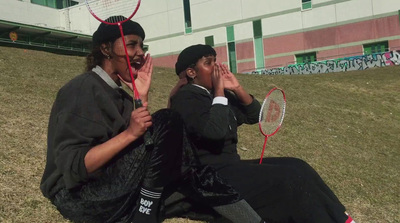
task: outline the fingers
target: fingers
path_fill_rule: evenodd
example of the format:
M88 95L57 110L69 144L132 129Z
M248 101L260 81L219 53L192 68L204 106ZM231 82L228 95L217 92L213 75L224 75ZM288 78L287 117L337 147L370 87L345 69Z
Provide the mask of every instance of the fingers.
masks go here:
M214 75L215 77L219 77L220 73L220 66L217 64L215 64L214 69Z
M220 67L222 75L223 74L227 73L226 72L225 68L224 68L223 64L219 63L218 64L219 68Z
M138 78L135 80L141 79L142 81L150 83L152 77L153 67L152 56L151 58L150 54L146 54L146 55L143 60L144 60L144 64L143 65L138 71Z
M220 73L220 66L217 64L215 64L214 69L214 71L212 75L212 83L214 90L214 95L217 96L223 96L224 94L223 89L224 91L224 85L222 77L223 77Z
M140 107L132 111L132 115L135 117L139 118L143 118L147 116L150 116L151 117L150 113L147 108L147 104L149 103L145 102L142 107Z
M152 60L153 60L151 56L149 55L151 54L146 55L148 56L148 64L149 68L148 72L147 72L149 76L151 76L153 71L153 64Z
M222 75L229 74L231 73L229 70L227 65L225 64L223 64L219 63L219 67L220 65Z
M145 71L145 73L148 69L149 63L149 54L146 54L145 58L144 56L144 65L143 65L141 70Z
M146 55L144 59L144 64L140 70L146 73L152 73L153 67L152 58L149 53L147 54Z
M147 130L147 128L151 126L152 124L152 117L150 113L147 109L147 103L144 103L144 106L136 109L131 113L131 121L130 125L134 125L135 130L141 133L142 133Z
M219 66L216 64L215 64L213 72L211 78L212 76L212 80L213 84L217 84L217 81L218 83L220 77L219 70Z

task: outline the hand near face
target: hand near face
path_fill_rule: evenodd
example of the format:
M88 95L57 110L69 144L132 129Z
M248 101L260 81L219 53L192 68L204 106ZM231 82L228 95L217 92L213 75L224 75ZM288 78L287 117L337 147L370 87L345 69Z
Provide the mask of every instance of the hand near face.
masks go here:
M227 65L225 64L219 64L220 70L220 72L223 78L224 87L229 90L234 90L240 87L240 83L239 82L234 75L229 69Z
M143 102L147 102L148 94L150 88L152 75L153 69L152 57L148 54L147 54L144 59L144 63L142 67L137 71L137 76L135 80L135 84L140 97L141 98Z
M188 83L187 78L185 77L182 78L181 77L173 88L170 93L170 97L171 97L176 94L177 91L182 87Z
M180 78L176 84L174 88L175 89L179 90L179 89L188 83L187 78L185 77L181 78Z
M136 75L135 84L136 88L142 101L143 102L147 102L149 89L150 89L152 73L153 69L152 59L148 53L143 60L144 60L144 62L140 69L135 72L133 67L132 67L134 74L135 77ZM118 74L118 78L127 86L133 91L134 90L131 82L129 82L125 80L119 75Z
M127 131L131 134L136 138L137 138L143 135L148 128L152 125L152 118L147 108L148 102L144 102L142 107L140 107L132 111L129 125L127 129Z
M215 64L213 73L211 75L211 79L214 91L214 96L224 96L224 82L223 77L221 73L221 69L219 65L217 64Z

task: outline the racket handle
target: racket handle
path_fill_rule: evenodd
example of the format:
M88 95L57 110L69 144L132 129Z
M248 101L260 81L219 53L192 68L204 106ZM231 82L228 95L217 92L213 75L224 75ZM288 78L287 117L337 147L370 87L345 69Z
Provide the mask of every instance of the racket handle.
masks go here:
M145 148L148 149L152 149L154 146L153 140L150 132L148 131L146 131L144 135Z
M147 130L144 134L144 138L145 148L148 149L152 149L154 147L154 143L150 132L148 131ZM135 108L138 108L143 106L141 99L136 99L134 100L135 106Z

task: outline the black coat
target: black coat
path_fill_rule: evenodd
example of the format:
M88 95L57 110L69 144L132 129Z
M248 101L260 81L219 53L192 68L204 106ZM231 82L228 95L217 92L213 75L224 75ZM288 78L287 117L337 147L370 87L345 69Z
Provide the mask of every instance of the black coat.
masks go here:
M156 146L151 151L144 148L143 140L139 139L132 143L101 168L93 173L88 175L84 162L85 155L91 148L107 141L126 129L129 124L131 113L133 108L132 97L122 89L114 89L93 72L88 72L76 77L61 88L54 103L50 116L48 134L48 148L46 165L40 187L44 196L50 199L64 217L77 222L131 222L132 217L135 210L141 184L152 161L153 154L157 154L161 151L167 155L176 154L171 151L181 151L182 155L173 155L171 163L175 165L168 174L159 174L158 178L173 181L167 184L162 196L160 219L182 216L203 220L209 220L218 215L213 211L212 206L216 206L234 203L240 199L239 194L217 176L215 170L207 166L200 165L185 137L181 118L176 112L166 109L158 111L152 115L153 125L151 129L153 139Z
M219 175L237 190L240 194L266 222L272 222L343 223L347 220L344 207L335 195L324 182L313 168L305 162L296 158L281 157L273 158L264 158L262 165L258 164L258 160L240 160L236 146L238 141L237 127L244 123L250 124L257 123L261 105L255 98L249 106L242 106L231 92L225 91L225 95L228 99L229 105L212 104L213 98L206 90L193 85L185 85L171 99L171 107L181 114L190 139L195 144L201 161L217 169Z
M228 99L228 105L216 104L212 105L213 96L205 90L194 85L186 85L179 90L171 99L171 108L179 112L183 118L189 137L197 149L200 160L203 164L215 164L223 162L236 162L240 160L240 156L237 152L237 144L238 140L237 131L237 127L243 124L252 124L257 123L261 106L259 102L254 98L252 103L246 106L239 103L234 94L229 91L225 91L225 95Z

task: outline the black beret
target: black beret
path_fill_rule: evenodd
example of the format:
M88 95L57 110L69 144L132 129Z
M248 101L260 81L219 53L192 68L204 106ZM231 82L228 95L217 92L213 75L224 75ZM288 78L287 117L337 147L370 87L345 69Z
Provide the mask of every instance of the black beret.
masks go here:
M199 45L193 45L186 48L179 54L175 67L176 74L178 75L183 71L187 69L190 65L195 64L196 64L198 60L202 58L203 56L207 56L211 55L216 56L216 52L211 46L207 45L197 44Z
M121 37L121 34L118 25L111 25L109 24L101 23L98 28L94 33L92 39L94 45L99 45L103 43L105 43L109 41L113 41ZM143 29L140 25L140 24L131 20L128 20L120 24L122 25L123 33L125 35L132 34L140 36L143 41L145 38L145 33ZM125 20L126 18L122 16L112 16L105 20L106 22L110 22L121 21Z

